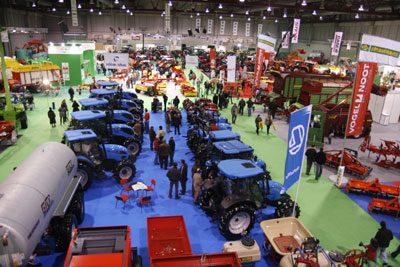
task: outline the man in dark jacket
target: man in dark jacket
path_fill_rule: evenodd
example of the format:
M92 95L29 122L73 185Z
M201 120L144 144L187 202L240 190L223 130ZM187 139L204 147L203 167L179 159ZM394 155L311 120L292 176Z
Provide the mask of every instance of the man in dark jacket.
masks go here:
M159 154L160 168L162 169L164 165L165 170L167 170L168 164L168 159L170 151L169 143L168 145L165 141L164 139L159 147Z
M244 112L244 108L246 104L243 98L239 101L238 105L239 107L239 112L242 116Z
M173 101L174 106L177 108L178 108L180 101L178 97L179 96L176 96Z
M319 152L316 154L315 159L316 164L315 167L315 179L318 181L322 173L323 165L325 164L326 160L326 155L324 151L323 153L323 148L321 147Z
M219 99L217 94L214 94L213 99L213 103L217 105L218 105L218 99Z
M169 198L172 198L172 191L174 185L175 187L175 199L179 199L180 198L178 194L178 183L180 179L180 173L178 169L177 168L177 163L173 163L173 167L168 170L167 174L166 174L170 181L169 196Z
M247 100L248 115L249 116L251 116L251 112L253 107L253 103L250 97L248 101Z
M181 120L181 116L178 112L174 112L172 118L172 124L174 127L174 134L176 135L178 131L178 135L180 135L180 128Z
M71 86L68 91L68 92L70 96L70 101L73 102L74 94L74 90Z
M188 179L187 176L187 171L188 167L184 159L181 159L180 164L181 162L180 173L180 180L182 189L181 190L180 195L184 195L186 192L186 183Z
M151 151L153 151L153 146L156 135L155 130L154 132L154 128L152 125L149 131L150 147Z
M306 153L305 154L307 158L307 162L306 175L310 175L310 171L313 163L315 160L316 155L317 153L314 145L311 145L311 147L307 149Z
M170 149L169 153L170 157L170 162L169 164L171 167L174 162L175 145L175 140L174 142L173 136L170 136L169 141L169 145Z
M392 231L386 228L386 222L381 220L381 224L380 222L381 227L378 231L375 237L376 238L378 242L377 257L378 259L380 252L382 255L383 263L383 267L388 265L388 262L387 257L385 249L389 246L390 242L393 238L393 236Z
M168 97L165 93L163 96L164 107L164 111L168 110L167 109L167 105Z

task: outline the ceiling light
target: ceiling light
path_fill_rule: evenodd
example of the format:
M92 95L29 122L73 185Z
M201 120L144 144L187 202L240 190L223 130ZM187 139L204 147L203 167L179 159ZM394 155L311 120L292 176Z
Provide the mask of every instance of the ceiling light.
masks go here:
M245 0L238 0L241 2L245 2Z
M81 9L81 4L79 3L77 7L79 9Z
M55 12L56 10L55 6L54 8L53 6L52 11Z
M17 31L16 30L15 27L12 31L13 33Z
M252 18L248 17L248 21L251 21L251 19Z
M126 6L123 4L121 8L124 9L126 9Z
M221 16L220 14L219 19L222 19L222 15Z
M165 15L162 13L161 16L162 17Z
M317 11L315 10L313 10L312 15L315 15L313 16L317 15Z
M201 13L197 12L196 15L199 16L200 14Z
M119 0L115 0L114 3L115 4L119 4Z
M36 5L34 1L32 4L32 7L36 7Z
M207 13L209 13L209 9L207 7L205 11Z
M321 16L320 15L319 20L323 20L323 16Z
M93 12L93 8L89 8L91 9L88 11Z
M283 15L283 18L287 18L287 14L286 11Z
M66 13L67 14L68 14L69 16L70 12L68 9Z
M128 13L130 13L130 10L128 9L125 11Z
M246 10L245 14L248 15L249 15L249 10Z
M102 12L100 11L99 10L98 15L102 15Z
M355 16L356 19L359 19L360 18L358 12Z
M191 13L190 18L193 18L193 15Z
M224 8L222 7L224 6L220 3L218 7L220 9Z
M364 11L364 9L363 5L360 5L359 9L358 10L360 11Z
M133 14L133 12L130 12L131 17Z
M63 0L58 0L59 3L63 3L65 1Z
M230 17L234 17L234 14L232 13L231 12Z
M272 10L271 6L268 6L267 9L268 12L271 12Z
M307 1L303 0L301 4L303 6L307 6Z
M278 23L278 19L275 19L275 23Z
M265 14L262 18L263 18L264 21L266 18Z
M170 6L172 6L172 1L169 1L168 4Z

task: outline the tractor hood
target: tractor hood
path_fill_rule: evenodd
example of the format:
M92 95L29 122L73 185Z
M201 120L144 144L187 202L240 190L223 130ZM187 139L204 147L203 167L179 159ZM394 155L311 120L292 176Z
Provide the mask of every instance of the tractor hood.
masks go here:
M120 157L123 159L128 159L129 157L129 152L127 148L123 146L114 144L104 144L104 145L106 152L108 158L113 158L114 160L115 156L113 155L118 155L118 159Z
M115 134L119 132L123 132L125 136L126 135L132 137L134 134L133 128L125 124L112 124L112 130L113 134Z
M243 179L260 175L260 174L264 173L264 170L259 167L252 161L248 160L235 159L232 159L228 160L224 160L219 163L218 166L219 171L225 176L230 179Z

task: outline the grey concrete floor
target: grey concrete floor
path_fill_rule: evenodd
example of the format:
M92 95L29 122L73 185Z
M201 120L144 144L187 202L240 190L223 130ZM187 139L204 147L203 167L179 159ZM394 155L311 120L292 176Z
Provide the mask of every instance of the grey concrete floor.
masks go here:
M367 181L371 181L378 177L380 181L400 181L400 169L385 168L375 165L376 155L371 153L368 157L368 151L362 152L358 149L364 140L363 136L359 139L351 138L347 138L344 145L344 139L340 137L336 137L332 139L332 145L326 144L325 145L323 150L340 149L344 146L358 151L358 157L361 162L368 166L372 167L373 169L370 175L364 179ZM398 141L400 145L400 123L392 124L386 126L374 122L372 126L371 137L371 144L378 146L382 143L382 140ZM274 122L277 129L274 133L287 143L288 139L288 133L289 125L286 120L286 116L276 116ZM336 182L336 176L337 170L327 166L325 166L322 174L333 182ZM263 109L258 105L255 110L255 116L260 113L264 121L266 115ZM345 173L342 183L346 183L348 178L358 178L347 173ZM399 162L400 158L397 158L397 162ZM328 142L327 137L325 142Z

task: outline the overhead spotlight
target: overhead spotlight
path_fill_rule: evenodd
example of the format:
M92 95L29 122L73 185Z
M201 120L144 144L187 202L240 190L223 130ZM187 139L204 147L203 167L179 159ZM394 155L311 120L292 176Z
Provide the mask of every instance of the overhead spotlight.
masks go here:
M360 11L364 11L364 9L363 5L360 5L359 9L358 10Z
M205 11L207 13L209 13L209 9L207 7Z
M58 0L59 3L63 3L65 1L63 0Z
M359 19L360 18L358 12L355 16L356 19Z
M131 17L133 14L133 12L130 12Z
M100 11L99 10L98 15L102 15L102 12Z
M285 9L284 11L283 18L287 18L287 10Z
M307 6L307 1L303 0L301 4L303 6Z
M12 31L14 34L16 31L15 27Z
M56 10L55 6L54 8L53 6L52 11L55 12Z
M313 10L312 15L315 15L313 16L317 15L317 11L315 10Z
M272 10L271 6L268 6L267 9L268 12L271 12Z
M33 9L35 6L36 8L36 5L34 1L32 4Z
M219 19L222 19L223 18L221 14L219 17Z
M172 6L172 1L169 1L168 4L168 6Z
M218 7L220 9L224 8L222 7L224 6L220 3Z
M275 23L278 23L278 19L275 19Z
M193 18L193 15L191 13L190 18Z
M126 6L123 4L121 8L124 9L126 9Z
M115 4L119 4L119 0L115 0L114 3Z
M128 13L130 13L130 10L128 9L125 11Z
M264 21L266 18L265 14L262 18Z
M323 16L321 16L320 15L319 20L323 20Z
M82 8L80 2L77 7L79 9L81 9Z
M91 14L93 12L93 8L90 8L89 12L90 10Z
M199 16L200 14L201 13L197 12L196 15Z
M248 21L251 21L251 19L252 18L248 17Z
M234 14L232 13L231 12L230 17L234 17Z
M69 9L68 11L67 9L66 14L68 14L69 16L70 12Z
M245 0L238 0L241 2L245 2Z
M161 13L161 17L165 16L163 15L165 14Z
M249 10L246 10L245 14L248 15L249 15Z

